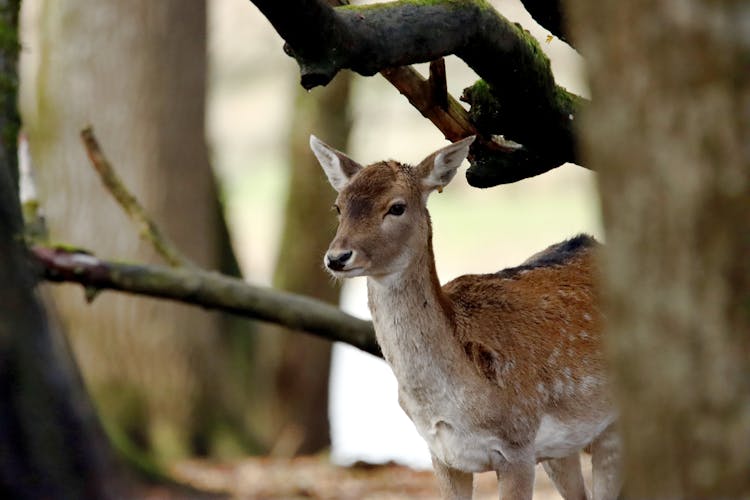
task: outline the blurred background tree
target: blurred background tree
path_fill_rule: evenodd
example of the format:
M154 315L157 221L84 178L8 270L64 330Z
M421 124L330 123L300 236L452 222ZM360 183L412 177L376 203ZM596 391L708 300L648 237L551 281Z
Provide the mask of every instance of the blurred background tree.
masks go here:
M289 129L287 159L290 170L288 179L280 246L273 278L273 287L317 298L334 304L338 304L339 288L322 268L321 260L335 232L336 220L331 214L331 191L320 172L319 164L309 148L309 135L315 133L340 150L347 150L350 125L349 105L351 74L345 71L326 87L309 93L301 89L295 89L294 109ZM259 391L253 399L259 429L273 454L277 456L317 453L330 445L328 410L328 396L331 355L331 342L273 325L265 325L260 329L259 343L254 356L255 379L264 382L254 385Z
M24 53L24 91L21 105L51 239L85 245L101 256L150 262L159 260L106 191L90 167L79 139L80 128L91 123L116 170L165 232L190 259L205 268L231 270L231 253L205 142L206 56L206 2L109 0L101 2L41 0L24 2L25 33L32 50ZM251 440L246 418L249 406L247 369L251 346L245 332L223 328L220 315L181 305L106 293L88 306L79 290L63 287L52 290L60 324L68 332L75 355L110 436L123 448L140 450L161 461L197 454L217 453Z
M748 43L750 3L729 1L673 3L569 1L574 33L590 64L593 101L580 135L589 160L597 169L608 244L603 258L603 293L613 374L621 408L620 425L625 445L626 498L750 498L750 317L750 47Z

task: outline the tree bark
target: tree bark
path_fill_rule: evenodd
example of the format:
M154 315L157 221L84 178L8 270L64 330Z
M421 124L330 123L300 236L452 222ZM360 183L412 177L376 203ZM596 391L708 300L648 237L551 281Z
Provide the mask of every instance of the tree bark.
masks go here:
M607 242L604 264L603 289L609 344L621 412L620 422L625 448L626 496L636 498L750 498L750 222L750 45L748 41L749 3L732 1L637 2L588 1L568 2L574 18L574 34L590 65L592 104L582 129L586 160L598 170Z
M220 267L218 237L220 226L216 189L204 140L206 57L206 2L108 0L101 2L47 0L39 3L36 19L29 10L27 28L37 36L28 40L31 50L25 51L25 97L22 104L42 201L52 239L85 245L103 256L153 262L159 260L149 243L142 240L91 169L78 135L83 126L93 125L104 148L123 179L169 237L196 263L211 269ZM196 452L211 452L213 431L243 420L248 404L242 382L231 372L229 337L219 335L219 316L184 306L108 293L88 307L81 294L55 288L55 301L83 374L112 436L126 436L140 448L163 460Z

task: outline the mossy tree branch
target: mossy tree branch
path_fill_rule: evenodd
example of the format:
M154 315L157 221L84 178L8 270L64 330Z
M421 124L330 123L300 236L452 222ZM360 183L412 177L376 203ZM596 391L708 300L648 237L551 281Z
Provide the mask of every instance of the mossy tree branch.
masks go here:
M76 250L36 246L30 249L43 278L53 282L77 282L88 289L103 290L107 289L172 300L227 312L255 319L279 324L297 330L302 330L329 340L345 342L369 353L380 356L380 350L376 342L371 322L355 318L324 302L303 296L248 284L240 279L196 268L169 268L161 266L127 264L101 260L89 254Z
M482 137L472 148L471 160L473 172L468 181L481 188L514 181L543 172L569 161L577 163L573 124L582 101L555 84L548 60L533 37L519 26L508 21L483 0L403 0L381 4L332 8L324 0L290 0L282 6L275 0L252 0L286 42L285 50L298 61L301 73L301 84L306 88L327 84L340 69L348 68L367 76L386 69L415 63L432 61L449 54L455 54L469 64L482 79L464 96L473 108L481 108L482 120L472 123ZM522 145L523 152L498 145L492 138L501 135ZM431 101L428 85L425 90L415 86L422 98ZM410 102L421 100L410 96Z
M301 295L251 285L240 279L202 269L185 261L178 249L164 236L142 206L120 180L114 168L105 157L91 129L87 128L80 132L84 145L95 169L100 175L105 186L126 212L140 225L145 236L175 269L157 266L118 263L99 259L84 250L68 247L51 247L39 244L31 247L31 255L41 278L53 282L73 282L83 285L87 300L93 301L102 290L115 290L135 294L167 299L219 310L254 319L275 323L292 329L305 331L331 341L342 341L377 356L381 356L371 323L351 316L324 302Z

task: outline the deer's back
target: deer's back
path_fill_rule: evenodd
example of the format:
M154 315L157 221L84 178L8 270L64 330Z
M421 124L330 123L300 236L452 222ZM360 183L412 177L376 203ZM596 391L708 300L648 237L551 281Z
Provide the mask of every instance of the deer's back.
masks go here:
M456 336L462 347L468 363L474 367L479 379L498 386L498 394L525 413L550 414L563 419L574 418L596 411L606 390L605 370L600 336L601 320L595 299L593 254L596 242L588 236L580 236L549 248L518 267L487 275L466 275L450 282L442 288L452 303Z

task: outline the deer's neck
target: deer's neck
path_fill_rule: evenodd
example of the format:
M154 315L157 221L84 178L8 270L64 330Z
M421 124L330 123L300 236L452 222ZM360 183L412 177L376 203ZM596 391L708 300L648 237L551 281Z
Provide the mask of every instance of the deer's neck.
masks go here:
M437 358L448 363L453 356L452 350L455 346L451 304L443 292L438 280L430 238L424 251L417 255L410 266L401 272L382 277L368 277L368 300L377 337L384 355L398 377L401 372L421 369L415 365L415 360L424 360L431 363Z

